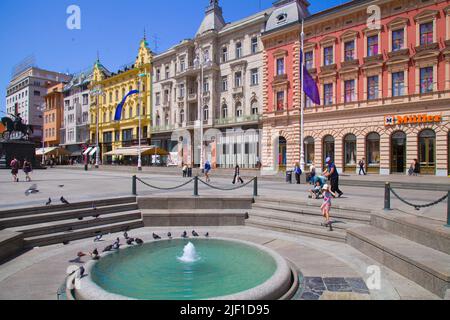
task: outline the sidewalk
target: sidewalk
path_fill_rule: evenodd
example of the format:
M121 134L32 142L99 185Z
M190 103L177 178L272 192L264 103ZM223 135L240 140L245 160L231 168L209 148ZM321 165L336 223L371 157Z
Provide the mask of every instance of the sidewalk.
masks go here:
M422 176L410 176L398 174L385 176L375 174L371 174L364 176L353 174L347 174L345 173L340 175L340 181L343 186L356 186L384 188L386 182L392 183L392 187L403 189L419 189L435 191L450 191L450 177ZM134 174L138 173L182 176L182 172L180 168L176 167L143 167L141 172L138 171L136 167L124 166L116 166L106 165L96 169L92 167L88 170L111 172L120 172ZM253 169L240 169L242 178L252 178L256 176L263 180L274 181L285 181L285 172L279 172L273 175L262 174L261 170ZM212 170L212 175L216 177L233 179L234 169L230 168L219 168ZM84 166L61 166L56 168L75 170L84 170ZM201 175L200 169L194 167L192 175ZM302 175L302 183L305 183L305 175Z

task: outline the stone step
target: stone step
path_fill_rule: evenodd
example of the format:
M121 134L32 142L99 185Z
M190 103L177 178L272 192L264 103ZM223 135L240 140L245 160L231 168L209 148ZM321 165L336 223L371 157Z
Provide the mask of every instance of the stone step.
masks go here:
M220 209L251 209L253 202L253 197L217 196L202 196L198 197L186 196L145 196L136 198L140 209L147 209L151 210L158 209L166 210L177 209L209 209L213 210Z
M378 262L396 272L415 282L431 292L443 298L450 287L450 255L444 253L409 240L372 226L361 226L347 230L347 243Z
M22 252L23 248L23 236L19 233L7 230L0 230L0 264L14 256Z
M318 216L305 214L301 214L269 209L262 209L258 208L250 211L249 216L250 218L255 217L259 217L276 221L284 221L293 223L306 225L313 226L319 226L325 221L322 215ZM343 230L361 225L361 224L337 219L331 216L332 221L334 222L333 227L334 229Z
M137 219L139 220L134 220L123 222L114 223L91 227L78 230L71 232L63 232L26 238L24 239L26 248L30 248L46 246L61 243L65 241L71 241L93 237L92 238L99 234L104 234L120 232L127 230L136 229L144 226L142 219Z
M275 198L265 196L259 197L255 200L255 203L265 203L281 205L291 205L308 208L320 208L324 200L306 199L302 200L289 198ZM341 204L337 198L336 200L332 201L334 211L341 211L355 213L359 215L365 215L369 216L373 211L370 209L363 208L346 205Z
M257 201L253 206L253 210L258 209L266 209L277 210L282 212L286 212L307 215L318 216L322 216L320 207L314 206L306 206L289 203L283 204L278 204L274 202ZM352 210L346 211L343 209L336 208L332 206L331 215L335 218L346 221L359 223L370 224L371 219L369 214L364 212L350 211Z
M92 209L92 203L90 209L76 209L60 211L56 211L48 213L41 213L23 216L6 218L0 219L0 229L4 229L9 228L43 223L55 221L59 221L71 219L76 219L80 217L91 217L98 214L103 215L120 212L124 212L132 210L137 210L137 203L130 203L100 207L95 210Z
M337 230L331 231L327 228L319 226L319 225L315 227L286 221L277 221L260 217L251 217L245 222L246 226L250 226L258 228L263 229L281 232L285 233L298 234L315 238L340 242L346 242L346 235L345 231L341 230Z
M74 203L68 204L70 205L59 204L59 199L51 199L56 203L49 206L35 207L31 207L8 210L0 211L0 218L17 217L22 216L42 214L71 210L83 209L87 209L92 208L93 203L98 207L115 205L131 203L136 203L136 197L119 197L117 198L96 200Z
M178 226L240 226L245 224L245 220L248 216L249 209L180 209L146 209L141 211L145 226L149 227Z
M391 233L426 246L450 255L450 228L444 226L445 222L428 218L426 216L422 216L407 214L398 210L394 210L390 211L383 211L377 212L372 215L372 220L371 225Z
M114 213L98 217L100 218L87 217L80 221L77 219L72 219L49 222L27 226L23 226L7 229L5 230L21 233L25 239L26 238L68 231L70 228L74 231L91 227L114 223L141 219L141 212L137 211L126 211L124 212Z

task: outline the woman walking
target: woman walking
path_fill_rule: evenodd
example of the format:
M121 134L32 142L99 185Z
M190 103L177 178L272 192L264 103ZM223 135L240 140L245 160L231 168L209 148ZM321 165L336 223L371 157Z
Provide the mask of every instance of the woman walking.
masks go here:
M233 182L231 183L235 184L237 179L242 185L244 183L243 179L240 176L240 169L239 165L236 165L234 175Z
M206 182L210 183L210 178L209 174L211 170L211 165L209 161L210 160L207 160L204 167L204 173L206 178Z
M25 157L23 164L23 170L26 176L26 180L27 182L31 182L31 179L30 174L32 171L32 167L31 162L29 162Z
M300 165L298 162L295 164L294 171L296 179L296 183L299 184L300 184L300 179L302 172L301 167L300 169Z

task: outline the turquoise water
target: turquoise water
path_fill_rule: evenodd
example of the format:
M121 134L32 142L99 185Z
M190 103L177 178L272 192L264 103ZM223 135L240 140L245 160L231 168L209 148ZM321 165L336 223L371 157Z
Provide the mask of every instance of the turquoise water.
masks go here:
M267 281L276 272L276 262L270 255L254 247L239 243L211 239L209 240L178 240L155 242L147 244L141 247L134 247L111 254L100 260L92 269L91 276L94 282L108 292L143 300L195 300L212 298L241 292L255 287ZM183 263L176 258L182 256L184 247L190 242L195 245L200 260L193 263Z

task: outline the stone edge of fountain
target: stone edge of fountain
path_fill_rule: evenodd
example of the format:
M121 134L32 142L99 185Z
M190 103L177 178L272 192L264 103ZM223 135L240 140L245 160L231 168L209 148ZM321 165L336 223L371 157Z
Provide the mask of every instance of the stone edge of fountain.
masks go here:
M237 293L229 295L211 298L206 300L224 300L228 301L239 300L277 300L284 296L290 289L292 285L291 281L292 271L287 262L282 256L273 250L262 245L247 241L225 238L211 238L214 240L239 243L244 244L262 251L269 255L275 260L276 266L276 271L271 277L259 286ZM79 288L74 290L73 295L76 300L138 300L136 299L108 292L96 284L91 277L91 271L98 261L89 261L84 266L86 276L81 279ZM115 252L108 252L101 255L102 258ZM125 250L135 246L125 246L119 250ZM181 238L175 238L172 240L184 240ZM158 242L162 241L152 241L146 243ZM209 239L199 239L207 241ZM166 242L171 240L162 240Z

